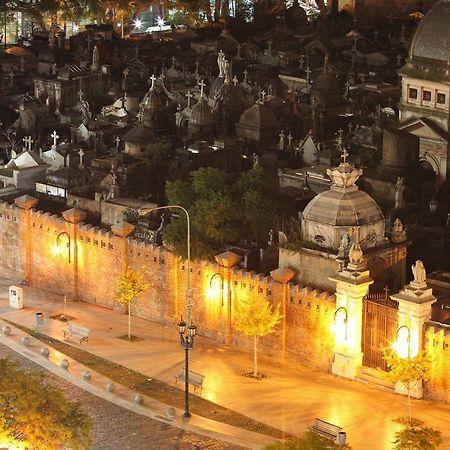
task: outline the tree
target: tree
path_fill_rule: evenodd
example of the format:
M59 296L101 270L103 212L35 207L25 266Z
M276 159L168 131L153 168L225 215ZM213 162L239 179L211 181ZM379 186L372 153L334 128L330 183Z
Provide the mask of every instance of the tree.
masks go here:
M279 311L280 303L274 309L267 300L252 296L248 299L239 301L235 308L234 323L236 330L241 332L249 336L253 336L254 358L254 362L253 377L258 377L257 345L259 338L268 334L273 333L281 318Z
M395 434L395 441L392 443L395 445L394 450L435 450L442 442L441 432L428 427L416 426L418 427L408 426Z
M268 446L263 450L351 450L351 448L348 444L342 445L338 445L333 441L325 437L319 435L311 431L306 431L302 438L296 439L292 439L276 443Z
M387 371L382 373L387 380L393 383L400 383L404 385L407 391L408 399L408 415L410 423L412 418L411 411L411 390L416 386L419 381L428 381L430 375L432 360L430 356L424 351L419 352L415 357L410 357L404 358L400 357L396 351L389 350L382 347L383 357L387 364Z
M75 450L84 450L90 448L92 441L92 423L90 417L83 412L79 403L69 402L65 399L61 391L45 383L43 374L26 370L12 362L4 359L0 359L0 441L4 446L14 448L30 448L37 450L68 448Z
M129 268L125 268L122 273L118 281L118 288L115 296L116 301L127 306L128 312L128 339L131 340L131 303L149 289L149 285L145 281L143 276L141 273Z

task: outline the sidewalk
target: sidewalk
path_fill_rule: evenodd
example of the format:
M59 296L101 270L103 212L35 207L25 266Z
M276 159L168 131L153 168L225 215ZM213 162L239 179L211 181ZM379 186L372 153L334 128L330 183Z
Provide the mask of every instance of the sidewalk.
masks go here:
M242 376L243 372L252 368L252 354L228 346L218 344L209 339L197 335L190 362L192 369L205 375L202 397L294 435L301 435L318 417L343 427L354 450L389 450L395 432L402 427L391 420L407 414L407 398L336 377L305 367L294 370L261 358L260 369L269 375L267 379L256 381ZM89 343L81 345L83 349L172 385L173 378L183 364L184 355L180 347L176 326L164 326L138 318L132 317L132 333L144 339L139 342L130 343L116 338L127 333L127 316L88 303L67 303L67 314L76 317L76 322L91 329ZM39 311L44 313L44 325L39 330L60 340L65 323L47 318L64 310L62 296L31 288L24 287L24 310L14 310L8 307L8 286L15 283L0 278L0 317L31 328L35 327L35 313ZM450 407L446 405L436 405L430 402L413 400L413 416L442 432L444 443L439 449L450 450Z

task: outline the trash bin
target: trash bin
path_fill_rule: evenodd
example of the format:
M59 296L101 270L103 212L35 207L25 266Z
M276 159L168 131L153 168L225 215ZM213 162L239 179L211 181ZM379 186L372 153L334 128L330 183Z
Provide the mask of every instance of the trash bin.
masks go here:
M36 328L37 329L43 325L43 314L42 312L38 312L35 314Z
M336 439L336 444L339 446L344 446L346 443L346 432L344 432L340 431Z

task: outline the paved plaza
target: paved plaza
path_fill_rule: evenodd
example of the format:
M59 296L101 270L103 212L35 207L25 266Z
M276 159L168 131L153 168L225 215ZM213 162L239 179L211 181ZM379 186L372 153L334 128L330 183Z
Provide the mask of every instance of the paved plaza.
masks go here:
M407 399L402 396L360 383L346 380L302 366L291 367L270 361L261 356L260 369L270 377L258 382L241 375L252 366L252 354L226 345L220 345L209 339L197 336L192 354L191 365L192 369L205 375L202 397L292 434L301 435L317 417L341 426L347 433L348 441L355 450L390 450L394 433L401 427L392 420L407 414ZM174 376L183 364L183 353L180 347L176 326L164 326L138 318L132 317L132 333L142 338L140 342L131 343L117 338L127 332L127 316L92 304L68 302L67 314L76 317L76 322L91 329L89 343L82 345L83 349L167 383L173 384ZM64 310L62 296L25 286L24 310L14 310L9 307L7 297L7 288L13 282L1 279L0 290L0 317L33 328L35 323L35 312L44 313L42 332L61 340L65 324L56 320L47 319L51 315ZM450 407L420 400L413 400L413 416L424 421L427 425L442 431L444 440L441 450L450 449Z

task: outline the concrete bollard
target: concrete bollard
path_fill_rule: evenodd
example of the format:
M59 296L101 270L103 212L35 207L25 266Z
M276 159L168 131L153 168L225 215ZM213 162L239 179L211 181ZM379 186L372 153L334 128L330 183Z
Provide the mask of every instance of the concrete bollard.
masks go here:
M169 419L174 419L176 415L176 411L174 407L169 407L167 410L166 414Z
M65 359L63 359L62 361L61 359L59 366L60 364L60 367L66 370L68 370L69 365L69 361Z
M9 326L3 326L2 329L2 334L5 336L9 336L11 334L11 330Z
M134 398L134 402L139 405L142 405L144 402L144 398L141 394L137 394Z
M44 357L48 359L50 352L48 348L43 348L40 350L40 354Z
M106 390L111 393L115 391L114 390L115 388L114 383L110 382L106 384Z
M91 375L89 371L84 371L83 370L82 377L85 381L89 381L91 379Z
M30 345L30 341L31 342L29 337L28 336L24 336L20 339L20 343L24 346L26 347Z

